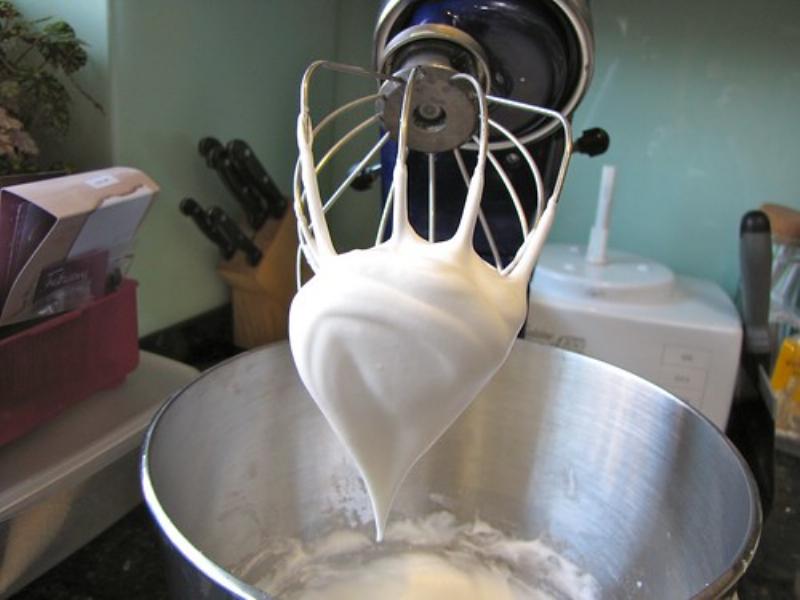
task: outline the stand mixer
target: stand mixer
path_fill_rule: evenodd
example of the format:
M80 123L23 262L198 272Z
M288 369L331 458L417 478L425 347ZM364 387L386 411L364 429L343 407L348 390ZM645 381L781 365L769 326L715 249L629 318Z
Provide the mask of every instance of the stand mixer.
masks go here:
M300 377L361 471L373 504L377 538L380 542L393 499L409 470L468 406L504 362L527 317L527 284L551 226L574 146L568 115L585 91L591 67L590 34L583 4L520 3L514 11L507 2L461 3L449 1L385 4L376 35L376 71L318 60L303 75L297 130L299 155L294 176L294 208L298 225L299 250L316 276L303 285L300 255L297 262L298 289L289 314L289 341ZM325 215L380 151L385 204L373 247L338 254ZM322 68L377 80L379 91L342 104L315 125L311 113L312 81ZM320 173L347 144L374 127L377 140L328 197L321 193ZM370 111L316 159L315 146L327 126L361 108ZM509 50L530 50L531 62L516 68ZM531 104L531 97L554 106Z
M294 203L301 252L316 276L303 286L298 259L298 289L289 314L289 338L297 370L310 393L357 464L372 499L379 542L394 498L409 470L475 398L502 365L525 321L527 284L552 223L573 148L571 125L561 110L571 110L582 95L589 74L588 26L572 12L562 18L576 26L579 52L570 62L568 37L558 37L557 19L539 4L523 4L513 19L507 20L508 4L466 5L466 11L458 12L459 2L420 3L410 14L411 22L394 34L403 12L399 4L385 6L379 31L376 71L322 61L310 65L303 78L297 129L299 156L295 170ZM384 209L373 247L338 254L324 215L378 152L383 154ZM312 79L323 68L378 80L379 92L349 101L314 125L311 112ZM321 193L320 172L338 152L370 127L379 127L378 140L328 198ZM575 73L533 63L533 71L504 68L504 42L531 36L534 29L546 43L537 56L551 58L552 64L581 65ZM314 145L325 128L350 112L372 105L375 109L330 146L317 162ZM492 93L499 86L509 96L517 86L527 95L537 95L556 105L556 109ZM527 146L541 141L547 177ZM496 22L513 35L487 36L485 22ZM517 186L507 171L509 159L517 172ZM485 185L489 171L500 185ZM383 26L388 28L386 45L381 44ZM575 90L566 85L571 74ZM486 39L479 43L469 32Z
M552 542L561 557L539 563L544 570L531 584L551 597L585 597L560 587L558 565L573 563L593 578L598 597L662 598L728 598L757 546L761 517L755 485L739 455L711 424L661 388L600 362L515 338L526 317L528 280L552 222L572 151L599 154L609 145L606 133L592 129L573 142L569 118L586 91L592 72L592 36L587 2L576 0L393 0L381 4L372 69L325 62L312 63L303 79L297 137L300 154L294 176L294 207L298 223L298 291L290 320L291 356L285 344L253 350L211 370L166 403L153 422L144 445L142 467L143 494L168 544L176 598L276 600L298 596L273 587L281 567L326 533L362 536L367 554L357 553L358 574L374 575L374 560L388 544L372 543L373 517L380 533L389 505L397 516L418 517L444 511L468 525L478 516L519 540ZM371 248L338 254L325 215L352 187L363 189L380 174L384 209ZM377 92L345 103L314 124L309 96L317 73L325 69L377 81ZM326 195L322 170L359 135L371 140L369 150ZM400 466L374 461L384 446L403 453L402 440L380 419L387 414L404 427L424 456L404 455ZM361 427L350 431L328 411L351 401L350 390L372 394L375 406L364 404ZM333 123L361 110L368 113L315 157ZM355 357L347 343L377 332L376 352ZM408 384L414 405L391 394ZM323 545L324 552L341 568L339 549ZM303 284L302 256L316 276ZM319 390L334 389L333 402L320 402ZM384 470L401 487L378 481ZM370 481L383 483L385 498L371 488ZM440 577L421 577L416 582L438 584ZM361 357L373 362L371 370L356 364ZM429 429L419 414L439 422ZM431 541L430 554L442 549Z
M529 152L540 169L545 199L550 196L556 185L564 144L557 121L544 115L521 111L500 99L549 108L569 118L585 94L593 73L593 39L588 2L579 0L516 1L390 0L383 2L375 33L374 66L380 73L402 75L416 64L435 72L439 82L454 71L468 72L480 80L490 95L490 114L494 124L490 146L493 168L488 170L482 210L493 234L487 237L485 222L476 236L475 247L486 260L510 262L523 237L517 225L518 207L507 202L509 185L517 191L527 218L541 208L518 145L505 134L510 132ZM423 235L429 235L432 224L436 240L451 236L460 216L463 167L456 153L449 152L466 141L474 127L475 108L468 108L461 95L440 83L419 92L409 144L409 190L411 223ZM589 129L574 143L574 151L594 155L604 153L610 140L602 129ZM396 146L390 142L381 152L382 184L385 198L391 184L391 168L396 156ZM438 198L435 224L429 220L425 199L432 188ZM394 122L397 100L389 95L384 121ZM435 181L431 181L431 152L435 152ZM474 159L466 158L470 168L474 166ZM381 89L391 92L391 83Z

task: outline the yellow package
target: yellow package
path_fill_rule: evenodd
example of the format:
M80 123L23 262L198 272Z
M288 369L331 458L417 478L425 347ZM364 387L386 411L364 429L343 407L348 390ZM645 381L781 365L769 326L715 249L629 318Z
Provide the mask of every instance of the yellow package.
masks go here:
M791 337L784 340L774 367L771 379L771 385L775 394L790 391L787 389L792 383L792 379L800 380L800 338L795 337ZM800 386L796 385L791 385L795 388L791 399L800 403Z
M792 337L784 340L774 367L771 379L771 386L779 403L776 424L779 429L790 430L796 430L800 423L798 419L800 415L800 338Z

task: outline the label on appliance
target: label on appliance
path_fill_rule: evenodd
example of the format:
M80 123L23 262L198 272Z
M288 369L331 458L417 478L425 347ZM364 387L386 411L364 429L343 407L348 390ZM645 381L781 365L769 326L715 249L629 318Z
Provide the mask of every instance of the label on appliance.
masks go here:
M95 189L101 189L120 182L119 180L111 174L101 174L88 179L83 182Z
M564 349L570 351L580 353L584 353L586 348L587 343L586 338L580 336L568 335L563 335L539 329L534 329L526 331L525 339L534 340L540 343Z
M674 345L665 345L662 360L662 364L666 365L690 367L701 369L706 369L710 366L711 360L711 351Z
M677 387L689 390L701 391L704 390L707 373L704 369L673 367L661 367L659 375L659 382L670 389Z

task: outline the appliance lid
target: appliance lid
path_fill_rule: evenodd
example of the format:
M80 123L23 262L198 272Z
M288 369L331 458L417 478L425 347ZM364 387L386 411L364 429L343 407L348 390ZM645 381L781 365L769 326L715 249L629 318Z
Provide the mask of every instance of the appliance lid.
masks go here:
M531 288L540 293L611 302L644 303L664 302L672 298L675 287L675 276L669 268L655 261L635 255L617 251L609 251L606 264L592 264L587 260L585 247L575 245L549 244L544 247L535 271Z

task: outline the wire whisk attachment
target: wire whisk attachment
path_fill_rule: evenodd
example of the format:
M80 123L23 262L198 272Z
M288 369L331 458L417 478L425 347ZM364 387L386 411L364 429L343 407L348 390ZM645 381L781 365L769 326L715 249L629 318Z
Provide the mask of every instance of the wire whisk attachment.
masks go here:
M443 125L434 107L424 106L416 92L424 88L425 67L412 67L406 79L387 78L403 92L395 123L380 109L354 126L315 161L314 140L338 115L371 102L386 107L386 94L378 93L349 102L314 125L309 112L308 91L312 76L321 66L384 80L388 79L358 68L315 62L304 75L297 129L299 154L294 183L294 204L299 228L300 250L315 273L296 293L290 310L289 339L299 376L360 469L371 497L379 541L395 494L410 468L472 401L505 361L528 313L526 291L531 272L552 223L571 150L569 124L559 113L488 96L474 76L458 73L452 75L453 92L466 94L475 104L476 131L470 131L451 148L441 143L440 152L454 152L467 187L463 211L453 236L440 241L418 235L408 218L408 152L414 142L413 128L430 124L415 117L417 109L430 121ZM337 254L325 215L369 161L387 144L394 130L398 147L392 182L373 247ZM567 139L553 195L543 200L542 178L535 161L518 139L488 116L492 101L549 116L561 122ZM491 227L481 213L485 172L491 165L501 176L514 203L524 239L509 265L486 262L474 249L474 234L479 225L491 239ZM520 151L531 172L540 207L529 225L517 193L490 148L489 137L493 129L508 137ZM357 135L380 124L382 128L376 142L327 199L321 197L318 175L332 157ZM430 232L434 231L436 212L435 185L429 185ZM462 154L474 152L476 165L470 174ZM419 139L431 149L442 141L422 134ZM429 152L429 176L435 181L435 160ZM376 447L392 449L389 453L374 452Z
M419 122L419 115L427 110L430 120L436 120L435 107L423 104L414 105L414 92L418 82L426 77L425 67L415 67L407 80L374 72L354 66L319 60L308 67L302 81L300 111L297 124L298 157L294 175L294 208L298 219L299 249L314 273L328 258L337 255L325 215L343 196L355 178L376 158L395 132L398 149L393 176L376 234L374 245L397 244L404 238L417 235L408 221L408 175L406 158L409 150L409 129L428 126ZM550 109L487 94L475 78L465 72L451 76L453 84L468 88L468 94L477 107L477 131L455 147L441 151L452 153L467 189L463 215L453 239L436 241L470 245L475 228L480 227L491 249L495 269L504 276L529 277L552 222L573 149L571 127L565 116ZM563 131L564 141L561 159L552 193L545 199L542 174L530 151L511 131L489 116L492 104L540 115L557 121ZM381 110L390 105L385 94L380 92L355 99L332 111L316 124L312 122L309 101L311 83L316 73L323 68L389 83L403 88L402 110L393 115ZM513 205L523 241L512 260L506 265L502 264L491 226L481 208L486 166L493 168L502 182ZM501 135L518 152L531 175L531 183L536 199L536 209L529 224L520 195L490 146L489 139L492 133ZM320 172L331 164L333 157L357 137L371 130L377 140L327 198L322 197L318 180ZM314 145L319 136L337 119L350 112L372 104L377 110L355 125L328 148L319 160L315 160ZM435 152L428 152L428 236L432 243L436 221L436 179ZM470 174L464 153L477 153L475 169ZM390 224L392 235L384 239Z

